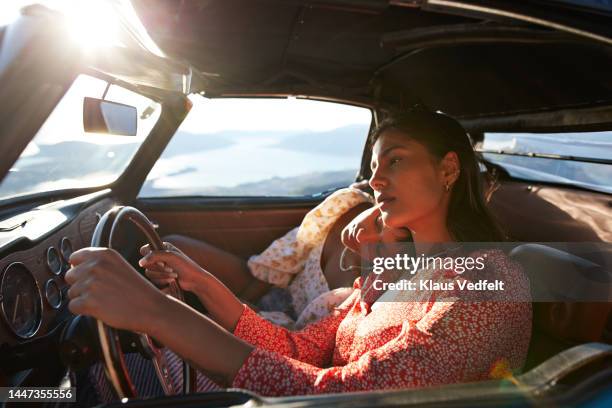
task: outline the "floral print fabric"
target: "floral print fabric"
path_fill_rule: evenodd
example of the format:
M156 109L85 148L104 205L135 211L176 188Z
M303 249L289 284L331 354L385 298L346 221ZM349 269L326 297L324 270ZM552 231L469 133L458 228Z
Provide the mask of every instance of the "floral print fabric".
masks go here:
M263 319L246 306L233 334L256 346L234 378L233 386L271 396L419 387L488 379L500 361L512 369L519 369L524 362L530 340L531 324L531 304L523 302L471 302L465 292L419 298L412 301L404 297L401 301L366 301L370 296L362 297L362 290L371 292L369 279L358 278L355 282L353 293L329 316L296 332L279 327ZM512 262L500 251L487 251L486 272L489 279L504 279L509 299L512 294L524 299L529 297L529 284L518 264ZM454 271L433 271L448 276Z
M372 197L361 190L350 188L344 188L333 193L305 216L300 226L290 231L282 237L274 241L264 252L249 259L248 264L251 273L258 279L282 288L286 288L290 295L295 319L284 311L264 311L259 313L265 318L277 324L293 329L302 327L325 316L353 291L349 288L341 288L330 291L321 267L321 255L327 235L338 218L354 207L365 202L372 202Z

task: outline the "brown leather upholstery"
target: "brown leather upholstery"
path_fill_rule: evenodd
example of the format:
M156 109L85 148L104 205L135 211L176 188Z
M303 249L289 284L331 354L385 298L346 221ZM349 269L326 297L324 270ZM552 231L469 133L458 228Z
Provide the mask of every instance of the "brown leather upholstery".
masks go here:
M159 225L159 232L161 236L173 234L179 234L203 241L246 259L251 255L261 252L273 241L300 224L304 216L312 208L305 207L301 208L269 208L242 210L150 210L144 214Z
M612 199L609 194L581 191L573 188L542 185L534 183L511 181L503 181L492 195L489 206L514 241L531 242L612 242Z

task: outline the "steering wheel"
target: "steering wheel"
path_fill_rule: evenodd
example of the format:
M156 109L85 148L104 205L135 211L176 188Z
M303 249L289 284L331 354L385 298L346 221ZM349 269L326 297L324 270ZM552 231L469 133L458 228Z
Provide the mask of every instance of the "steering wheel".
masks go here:
M137 393L125 362L124 355L119 339L118 331L99 320L96 320L97 333L103 357L106 375L120 399L137 397ZM104 247L113 248L114 238L119 226L125 221L130 221L143 232L153 250L163 249L163 242L146 216L135 208L127 206L118 206L106 212L99 221L94 231L91 243L91 247ZM152 359L157 377L163 390L166 395L174 395L178 393L171 381L169 367L161 348L148 335L136 333L144 352ZM196 390L196 370L182 359L183 371L183 382L182 393L188 393ZM169 294L182 301L184 300L183 292L175 280L169 287Z

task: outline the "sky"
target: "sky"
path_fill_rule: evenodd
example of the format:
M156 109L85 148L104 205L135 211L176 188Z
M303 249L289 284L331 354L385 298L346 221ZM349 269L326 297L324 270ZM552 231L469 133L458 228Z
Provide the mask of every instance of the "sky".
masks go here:
M316 101L292 98L242 99L231 98L210 100L198 95L193 95L189 97L194 102L194 106L180 129L186 131L196 133L212 133L224 130L297 130L326 131L353 124L369 124L371 120L371 112L365 108L329 102Z

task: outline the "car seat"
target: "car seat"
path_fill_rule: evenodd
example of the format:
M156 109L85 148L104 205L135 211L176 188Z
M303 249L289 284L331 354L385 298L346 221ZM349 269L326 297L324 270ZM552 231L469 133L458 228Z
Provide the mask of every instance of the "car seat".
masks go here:
M599 300L610 299L610 272L600 265L584 258L549 246L529 243L517 246L510 253L510 257L521 263L530 279L533 305L532 338L524 370L527 371L556 354L575 345L588 342L612 342L611 334L612 324L612 303ZM564 295L570 298L585 300L594 299L598 301L564 301ZM546 301L541 301L546 293L551 296ZM602 289L608 293L589 293L589 291L601 291ZM595 282L595 285L588 286L583 282Z

